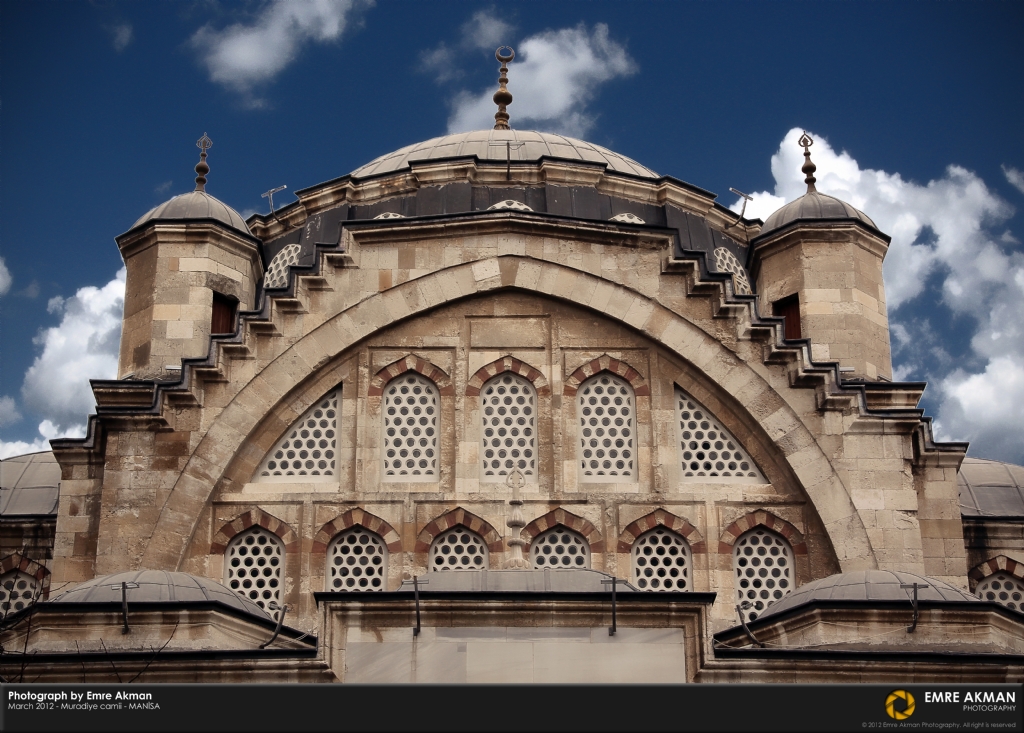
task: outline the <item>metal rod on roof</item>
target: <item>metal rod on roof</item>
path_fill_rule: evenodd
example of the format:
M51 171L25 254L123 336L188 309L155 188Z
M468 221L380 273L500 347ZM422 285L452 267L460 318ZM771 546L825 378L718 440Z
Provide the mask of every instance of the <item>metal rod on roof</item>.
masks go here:
M277 621L277 624L274 633L270 639L259 646L259 649L264 649L270 645L278 636L283 625L283 621L287 610L287 605L277 606L280 611ZM271 610L275 610L276 603L272 602L270 605Z
M907 629L907 633L915 633L919 618L918 590L931 587L927 584L920 584L915 582L911 584L901 584L901 589L913 590L912 602L913 610L913 622Z

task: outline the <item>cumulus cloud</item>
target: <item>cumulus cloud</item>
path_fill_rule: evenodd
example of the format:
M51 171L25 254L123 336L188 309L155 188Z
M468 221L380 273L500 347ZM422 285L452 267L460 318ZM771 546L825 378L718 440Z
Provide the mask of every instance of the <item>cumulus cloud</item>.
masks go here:
M252 94L256 85L268 82L294 61L303 45L310 42L325 43L338 40L343 33L353 12L372 5L374 0L274 0L264 5L251 22L233 24L219 31L206 24L191 37L191 46L200 56L209 73L211 80L243 94L253 106L262 106L262 100Z
M897 173L862 168L848 152L836 152L823 136L812 133L818 190L846 201L868 214L880 229L893 237L884 266L894 359L894 377L929 380L938 392L937 432L945 439L970 439L975 443L971 453L1024 463L1024 271L1024 253L1005 223L1014 215L1014 208L990 189L978 175L960 166L949 165L941 178L921 184L905 180ZM765 218L780 205L804 194L802 150L797 144L801 129L790 129L771 161L776 190L757 193L747 207L747 216ZM966 330L971 336L966 357L956 356L954 344ZM1011 184L1015 170L1003 168ZM950 310L937 313L935 300ZM731 208L740 211L740 199Z
M22 416L18 410L14 399L9 396L0 396L0 428L6 427L15 423L21 420Z
M108 29L111 35L114 48L119 54L132 43L134 36L133 26L127 22L123 22L112 26Z
M495 8L478 11L460 27L460 38L457 44L453 47L442 41L437 47L423 51L420 56L421 70L432 75L437 83L444 83L461 77L464 72L456 60L462 52L477 50L487 50L493 52L498 46L511 43L514 25L495 17Z
M13 279L5 263L4 259L0 256L0 296L4 295L9 291L13 281Z
M1022 193L1024 193L1024 172L1010 166L1003 165L1002 168L1004 174L1008 182L1010 183Z
M40 438L31 442L23 441L4 441L0 440L0 459L5 459L16 456L46 451L50 451L50 446L48 440Z
M509 88L514 97L510 112L514 126L539 128L583 137L593 124L593 116L587 112L587 106L594 98L600 85L610 80L635 74L639 68L623 45L611 39L607 25L598 23L590 29L583 23L575 27L542 32L519 42L516 46L516 59L511 67ZM492 98L496 86L492 85L487 90L477 93L462 91L455 98L448 124L449 133L492 127L495 108Z
M22 390L23 404L45 418L38 428L44 438L84 435L85 418L95 405L89 383L90 378L112 378L116 377L120 331L124 297L126 272L123 267L111 281L101 287L83 287L68 299L54 298L48 302L48 310L61 316L61 324L41 331L33 341L43 349L25 374Z

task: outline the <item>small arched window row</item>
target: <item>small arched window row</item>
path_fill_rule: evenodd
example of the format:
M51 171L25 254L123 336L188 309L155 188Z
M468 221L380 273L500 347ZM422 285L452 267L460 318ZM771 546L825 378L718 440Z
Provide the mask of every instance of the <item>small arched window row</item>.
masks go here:
M489 549L481 536L465 527L457 526L437 536L433 541L430 548L428 565L430 571L462 571L487 569L489 565Z
M285 553L283 541L276 535L262 527L256 526L237 534L228 544L225 550L225 567L224 576L226 584L240 596L251 601L263 609L276 620L282 600L283 572Z
M338 534L328 547L327 554L326 590L338 592L349 591L386 591L388 568L388 549L382 537L360 526L355 526Z
M993 601L1016 611L1024 611L1024 580L1004 571L999 571L980 580L976 587L975 592L979 599L986 601Z
M661 592L672 591L692 591L692 554L690 546L681 535L663 527L658 527L643 534L634 542L631 550L632 580L634 585L641 590Z
M737 601L746 621L752 621L759 617L767 608L789 594L795 587L794 553L788 541L780 535L763 527L758 526L741 535L733 545L733 562L736 584Z
M563 526L557 526L540 534L534 538L530 546L530 561L532 569L589 569L591 565L591 550L588 542L582 535Z

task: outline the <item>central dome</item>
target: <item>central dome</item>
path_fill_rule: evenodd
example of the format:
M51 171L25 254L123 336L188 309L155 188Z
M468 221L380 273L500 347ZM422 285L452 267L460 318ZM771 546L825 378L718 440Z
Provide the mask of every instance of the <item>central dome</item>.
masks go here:
M534 161L547 157L606 164L610 171L646 178L660 178L656 172L626 157L600 146L558 134L515 130L482 130L448 135L407 146L378 158L352 172L352 177L361 178L394 172L408 167L412 161L476 156L478 159L504 163L509 156L513 162Z

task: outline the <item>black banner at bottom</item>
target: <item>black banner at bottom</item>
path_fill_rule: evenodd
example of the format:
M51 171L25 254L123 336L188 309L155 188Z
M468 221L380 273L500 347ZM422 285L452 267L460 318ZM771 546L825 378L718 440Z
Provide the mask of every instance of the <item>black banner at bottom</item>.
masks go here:
M624 685L578 686L417 685L387 686L337 685L42 684L38 685L1 685L0 731L147 731L227 732L290 731L516 731L529 730L590 731L1024 731L1024 686L1016 684L850 685Z

